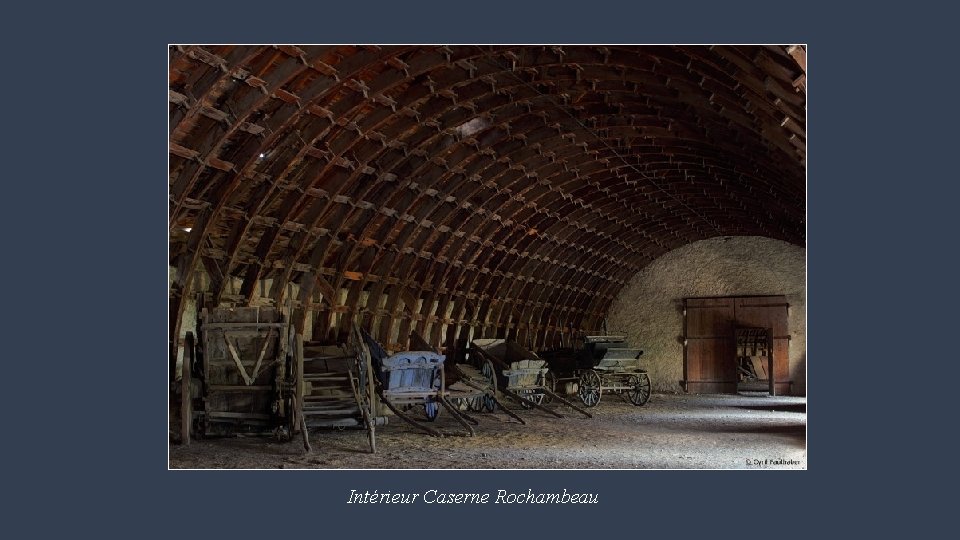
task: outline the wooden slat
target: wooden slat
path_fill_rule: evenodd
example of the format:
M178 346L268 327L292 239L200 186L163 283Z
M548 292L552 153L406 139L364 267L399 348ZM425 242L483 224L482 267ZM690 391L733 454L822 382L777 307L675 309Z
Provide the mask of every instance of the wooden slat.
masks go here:
M294 426L301 427L303 417L304 401L304 381L303 377L304 373L304 341L302 333L296 333L294 339L294 351L295 374L294 378L297 382L295 390L295 411ZM303 433L304 441L307 441L307 434ZM290 296L292 300L292 293Z
M229 419L246 419L269 420L273 417L269 414L259 413L248 413L225 411L209 411L205 414L207 418L216 419L220 418Z
M201 330L220 329L231 329L254 328L261 328L265 329L274 328L281 328L287 325L284 323L270 323L266 322L262 323L252 322L242 322L240 323L210 323L201 325Z
M239 373L248 386L252 384L253 380L246 372L238 353L235 347L226 333L223 336L231 356L236 366Z
M252 385L248 386L244 385L207 385L206 388L212 392L235 392L239 391L246 392L256 392L273 391L273 385Z

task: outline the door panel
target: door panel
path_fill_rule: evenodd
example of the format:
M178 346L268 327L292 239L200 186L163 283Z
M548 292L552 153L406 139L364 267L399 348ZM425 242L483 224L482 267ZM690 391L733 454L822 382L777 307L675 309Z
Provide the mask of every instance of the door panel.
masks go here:
M737 327L773 328L774 338L774 371L777 394L786 394L790 391L788 305L785 296L755 296L747 297L684 298L684 387L690 393L735 393L737 389L736 355L734 333Z

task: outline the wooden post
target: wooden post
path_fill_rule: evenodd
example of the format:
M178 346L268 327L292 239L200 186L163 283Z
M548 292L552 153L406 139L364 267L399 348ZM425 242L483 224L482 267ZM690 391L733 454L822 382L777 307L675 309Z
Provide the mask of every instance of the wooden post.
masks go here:
M767 331L768 373L769 387L769 396L776 396L775 385L774 358L774 349L773 328L768 328Z
M688 333L688 301L684 298L682 308L683 319L682 328L682 333L683 366L682 375L683 379L680 383L684 393L690 393L690 388L688 383L690 380L688 350L688 343L687 339ZM734 343L736 343L736 330L734 330ZM736 354L734 356L736 363ZM736 377L734 383L737 383Z
M378 396L376 392L374 378L379 375L373 371L371 353L368 346L364 342L358 331L358 337L361 350L363 354L367 374L366 378L368 387L367 389L369 402L368 404L369 410L370 429L369 438L372 453L376 453L376 438L375 431L377 419L381 416L381 409Z
M295 372L293 378L295 382L295 397L294 426L299 427L301 423L298 418L303 417L304 401L304 368L303 335L298 333L294 339L294 351Z
M182 364L181 387L181 443L184 445L189 445L191 441L192 411L191 386L191 369L194 357L194 337L192 332L187 332L185 339L184 359Z
M304 454L310 454L312 450L309 440L309 433L304 414L304 357L303 344L304 342L302 334L296 333L294 337L293 352L294 356L295 372L293 379L295 383L294 411L293 412L295 429L299 428L301 435ZM295 329L291 327L290 331L294 333Z

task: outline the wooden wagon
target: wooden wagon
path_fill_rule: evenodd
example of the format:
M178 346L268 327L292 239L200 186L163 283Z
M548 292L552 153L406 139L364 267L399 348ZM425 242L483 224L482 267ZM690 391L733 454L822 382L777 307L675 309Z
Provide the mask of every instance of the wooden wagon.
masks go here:
M492 413L499 409L522 424L526 424L523 419L503 404L497 396L498 382L493 365L489 360L482 358L475 359L475 364L466 363L463 355L458 352L452 360L444 362L445 397L457 407L468 421L474 420L463 411L479 413L484 412ZM410 344L414 349L437 351L420 335L415 331L410 334Z
M281 311L272 307L204 308L199 329L201 337L196 351L189 351L183 372L186 380L196 371L202 404L194 409L191 403L185 403L187 430L192 424L194 433L202 435L260 434L271 433L281 439L288 439L297 424L295 399L297 376L291 352L293 340L290 327ZM191 365L195 354L197 360L196 365Z
M481 369L492 370L501 392L517 401L525 408L537 408L557 417L563 417L563 415L545 406L545 400L555 400L572 408L590 418L591 414L559 396L555 393L549 378L547 362L532 352L524 348L515 342L502 339L474 339L469 350L474 362L486 361Z
M639 360L644 351L631 346L623 335L582 335L582 348L548 351L543 353L550 366L552 384L557 385L575 381L578 398L588 407L597 406L604 392L625 393L631 403L638 406L643 405L648 401L651 393L651 382L648 374L641 366Z
M405 413L415 407L422 407L427 420L433 421L438 417L441 407L447 409L453 418L465 428L471 437L475 432L471 424L477 425L477 421L461 412L448 400L443 367L445 356L431 350L401 352L393 355L388 355L381 345L364 330L360 330L364 342L370 352L374 371L378 376L376 381L377 392L382 403L388 407L397 417L414 427L434 436L443 436L441 432L415 420Z

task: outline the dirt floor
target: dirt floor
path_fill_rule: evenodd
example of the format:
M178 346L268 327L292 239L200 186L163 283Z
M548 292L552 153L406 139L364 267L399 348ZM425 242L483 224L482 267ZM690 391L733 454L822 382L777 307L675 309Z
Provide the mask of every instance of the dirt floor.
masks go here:
M604 396L600 404L589 411L595 416L591 420L564 406L550 405L565 416L561 420L538 410L519 410L527 425L522 425L501 412L473 414L480 422L474 437L454 436L465 431L444 411L431 426L453 436L431 437L392 417L389 425L376 428L378 454L370 454L365 430L310 430L311 452L304 455L299 437L285 444L268 438L242 438L199 440L186 447L170 444L170 468L341 469L381 468L386 469L490 469L494 468L575 469L627 468L668 469L806 469L806 398L733 395L690 395L654 394L646 405L637 408L618 395Z

